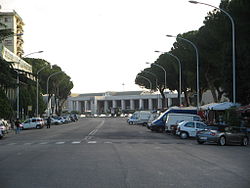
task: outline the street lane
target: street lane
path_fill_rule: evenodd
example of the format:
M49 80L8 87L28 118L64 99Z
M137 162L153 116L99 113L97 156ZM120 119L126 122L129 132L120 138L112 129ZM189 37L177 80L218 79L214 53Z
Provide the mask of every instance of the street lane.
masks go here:
M20 135L11 134L4 139L0 141L0 163L1 167L0 176L1 187L6 188L13 187L24 188L45 187L47 188L90 187L187 187L248 187L250 180L250 165L249 161L250 153L250 147L232 146L220 147L214 144L198 145L194 139L183 140L166 134L154 133L142 126L128 125L125 119L121 118L86 118L74 123L64 125L52 126L51 129L31 130L22 131Z

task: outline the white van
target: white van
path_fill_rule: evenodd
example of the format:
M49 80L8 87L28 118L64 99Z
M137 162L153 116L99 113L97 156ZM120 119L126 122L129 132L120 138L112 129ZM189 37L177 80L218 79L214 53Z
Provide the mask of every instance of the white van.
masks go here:
M133 124L141 124L145 126L147 125L148 121L152 114L151 112L147 111L136 111L127 121L128 123L132 125Z
M183 121L202 121L201 117L199 115L193 114L174 113L169 113L167 116L165 124L165 128L166 132L170 132L175 133L177 127L177 123L179 123Z

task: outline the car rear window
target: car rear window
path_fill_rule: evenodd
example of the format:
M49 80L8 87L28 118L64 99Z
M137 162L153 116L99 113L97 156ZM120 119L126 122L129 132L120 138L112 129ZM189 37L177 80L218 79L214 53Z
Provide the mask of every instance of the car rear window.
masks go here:
M194 128L195 127L194 122L189 122L184 125L185 127L189 127Z

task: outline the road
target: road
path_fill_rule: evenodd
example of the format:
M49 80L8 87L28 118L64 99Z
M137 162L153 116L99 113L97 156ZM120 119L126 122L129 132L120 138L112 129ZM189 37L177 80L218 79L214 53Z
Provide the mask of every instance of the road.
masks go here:
M142 126L128 125L125 119L119 118L86 118L74 123L62 125L52 126L51 129L27 130L22 131L20 135L10 134L0 141L0 187L5 188L121 188L152 188L181 187L194 188L207 187L220 188L224 187L233 188L245 188L249 187L250 181L250 146L245 147L239 146L226 146L222 147L212 144L198 145L194 139L182 140L177 137L161 133L154 133Z

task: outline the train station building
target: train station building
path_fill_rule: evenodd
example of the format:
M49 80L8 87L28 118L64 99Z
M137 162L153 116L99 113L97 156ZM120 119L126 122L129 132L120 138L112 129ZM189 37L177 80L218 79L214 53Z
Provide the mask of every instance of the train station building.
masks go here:
M69 112L76 111L82 114L86 113L95 114L103 114L110 113L111 108L119 109L122 111L145 110L155 110L160 109L164 106L161 94L157 93L153 93L142 91L126 91L122 92L113 92L95 93L77 94L73 94L68 98L67 103L67 107ZM167 99L167 106L173 106L178 105L178 94L174 93L166 92L165 95Z

